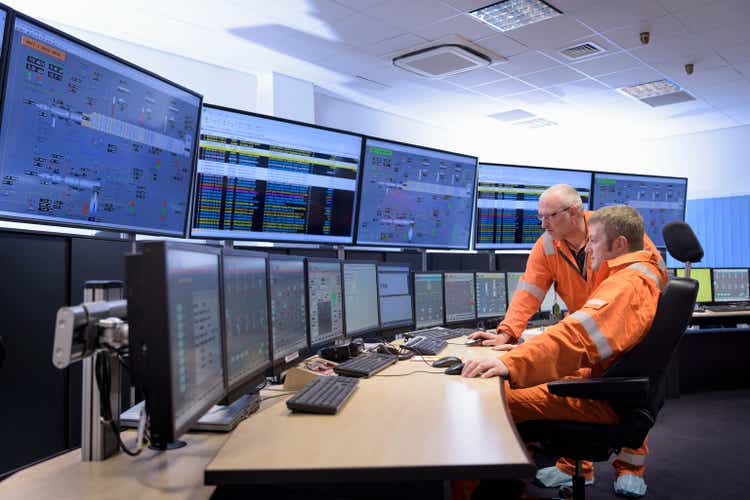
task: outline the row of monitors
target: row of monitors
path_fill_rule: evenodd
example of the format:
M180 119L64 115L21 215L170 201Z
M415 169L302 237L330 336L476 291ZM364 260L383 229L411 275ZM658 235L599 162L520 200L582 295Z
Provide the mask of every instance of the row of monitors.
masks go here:
M750 302L750 276L748 268L691 268L691 277L699 282L699 289L696 301L703 304L716 303ZM670 275L684 277L685 273L684 269L670 269Z
M4 78L0 142L0 218L27 222L193 238L466 249L473 238L476 249L529 248L543 231L536 217L539 194L553 183L567 182L578 189L587 208L626 203L638 208L645 218L647 231L657 245L662 247L661 228L665 222L684 218L687 179L477 163L476 157L375 138L202 103L202 96L28 17L0 7L6 35L2 53Z

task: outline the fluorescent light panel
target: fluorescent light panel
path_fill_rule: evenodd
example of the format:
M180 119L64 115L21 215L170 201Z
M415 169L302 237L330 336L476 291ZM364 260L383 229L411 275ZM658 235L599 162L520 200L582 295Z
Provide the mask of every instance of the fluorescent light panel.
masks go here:
M563 13L542 0L504 0L470 12L470 15L486 23L503 32L512 30L560 15Z
M620 88L620 91L630 96L641 100L649 98L663 96L681 91L681 88L677 84L666 79L654 81L632 86Z

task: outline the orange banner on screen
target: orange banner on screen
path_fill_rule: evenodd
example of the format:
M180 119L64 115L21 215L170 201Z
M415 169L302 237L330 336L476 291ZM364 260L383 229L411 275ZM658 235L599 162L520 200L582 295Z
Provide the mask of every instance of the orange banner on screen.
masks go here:
M22 36L22 44L33 49L41 52L62 61L66 61L66 53L60 50L26 36Z

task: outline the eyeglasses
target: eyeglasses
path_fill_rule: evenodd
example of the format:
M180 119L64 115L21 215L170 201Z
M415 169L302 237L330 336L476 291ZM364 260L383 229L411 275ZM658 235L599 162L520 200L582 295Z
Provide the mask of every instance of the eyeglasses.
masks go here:
M539 213L538 212L537 217L539 221L543 221L545 219L551 219L564 212L570 209L574 205L570 205L570 206L549 214L543 214Z

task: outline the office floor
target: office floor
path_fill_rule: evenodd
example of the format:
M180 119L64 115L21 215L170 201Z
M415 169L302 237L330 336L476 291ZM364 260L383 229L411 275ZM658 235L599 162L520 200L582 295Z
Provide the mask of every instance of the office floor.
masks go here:
M750 493L750 469L745 461L736 457L746 455L746 448L750 440L750 389L722 391L683 395L679 398L668 400L650 436L650 454L646 476L648 487L647 500L702 500L712 498L747 498ZM372 499L387 498L415 500L443 499L441 483L402 483L389 485L370 485L365 488L342 484L323 487L314 492L306 487L245 489L241 488L221 490L214 495L213 500L222 500L232 498L281 498ZM596 484L587 488L587 499L592 500L616 499L612 489L614 474L610 463L596 463ZM526 489L526 498L553 497L557 490L541 489L529 485ZM549 460L539 458L539 467L551 465Z

